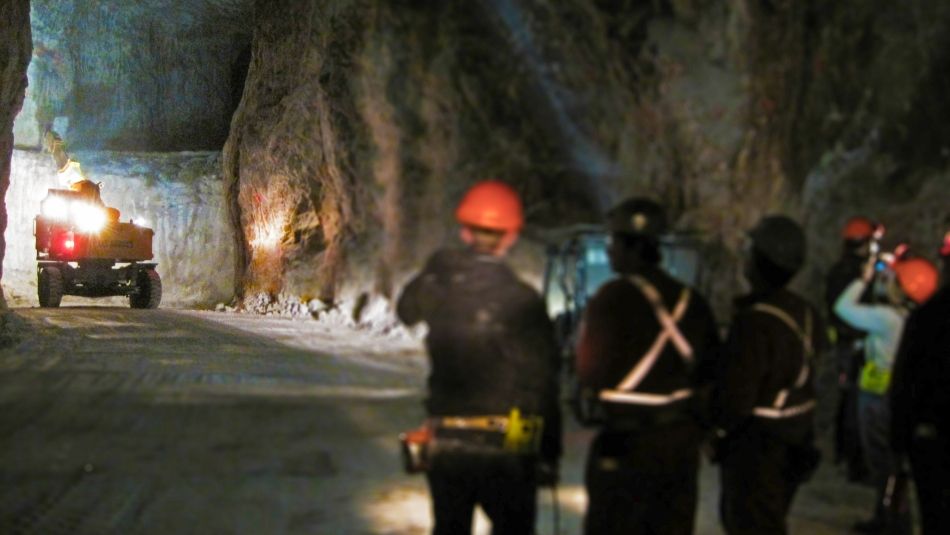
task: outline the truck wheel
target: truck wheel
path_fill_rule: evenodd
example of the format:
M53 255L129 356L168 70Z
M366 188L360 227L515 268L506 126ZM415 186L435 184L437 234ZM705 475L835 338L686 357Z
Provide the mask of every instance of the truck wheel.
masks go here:
M49 266L41 269L38 276L38 295L40 306L44 308L51 307L59 307L62 299L64 282L61 270L57 267Z
M129 296L130 304L131 308L158 308L162 295L162 284L159 274L153 269L144 269L137 272L136 280L136 293Z

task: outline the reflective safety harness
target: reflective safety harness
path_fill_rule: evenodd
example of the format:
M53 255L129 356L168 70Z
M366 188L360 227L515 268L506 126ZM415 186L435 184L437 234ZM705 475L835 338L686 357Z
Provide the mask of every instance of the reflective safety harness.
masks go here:
M797 377L792 387L784 388L779 391L770 407L755 407L752 412L756 416L771 419L779 419L788 418L804 414L814 409L816 403L814 399L805 402L791 407L786 407L787 398L793 389L800 389L806 385L810 372L810 363L814 355L814 348L812 342L812 320L811 311L806 309L804 329L785 311L775 306L763 303L754 304L752 309L772 316L777 318L792 330L801 341L803 350L802 364Z
M614 389L604 389L598 394L601 401L639 405L657 406L666 405L689 398L693 395L692 389L686 388L680 389L667 394L636 392L636 389L651 370L668 343L672 343L678 354L687 365L692 365L694 360L692 347L677 325L687 310L691 294L688 287L684 287L677 303L671 313L664 304L662 297L656 287L640 276L634 275L628 278L632 284L637 287L651 305L661 329L653 343L647 352Z

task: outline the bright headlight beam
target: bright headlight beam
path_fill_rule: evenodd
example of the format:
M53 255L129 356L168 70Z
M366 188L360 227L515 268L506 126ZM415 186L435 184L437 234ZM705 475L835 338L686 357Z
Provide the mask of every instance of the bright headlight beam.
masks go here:
M67 202L60 197L50 196L43 201L41 205L41 211L43 216L52 219L63 220L68 217L69 208Z
M74 202L71 208L73 219L76 226L83 232L99 232L105 225L107 218L106 211L102 208L88 203L78 202Z

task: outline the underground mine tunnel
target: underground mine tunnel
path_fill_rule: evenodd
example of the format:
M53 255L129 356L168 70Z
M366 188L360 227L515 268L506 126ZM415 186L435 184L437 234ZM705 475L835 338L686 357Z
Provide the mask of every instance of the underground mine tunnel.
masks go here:
M664 205L670 229L663 242L663 267L707 299L722 334L728 333L736 298L751 290L744 272L750 231L763 216L782 213L800 224L807 238L804 264L789 286L827 319L826 276L842 251L842 230L855 215L882 224L881 253L906 252L939 265L939 247L950 226L950 3L914 0L905 3L756 0L490 0L437 2L360 0L1 0L0 10L0 225L0 384L0 533L427 533L433 524L425 478L402 474L397 435L423 421L429 366L422 329L400 323L395 300L439 247L462 247L455 208L471 186L489 178L509 184L523 203L524 227L506 259L520 279L544 295L550 316L564 329L565 307L577 309L610 277L605 213L628 196L648 197ZM875 488L851 482L835 456L836 364L829 352L816 368L816 436L824 461L796 497L788 518L790 533L846 533L874 508ZM586 508L584 465L594 430L578 425L565 405L560 492L539 492L538 533L580 533ZM695 533L723 533L718 512L719 468L702 461ZM108 245L91 246L71 217L93 217L67 203L91 200L97 228L126 229ZM79 275L79 249L101 277ZM94 197L81 198L79 179L96 186ZM475 531L487 534L489 521L479 512ZM575 332L568 329L563 351L570 355Z

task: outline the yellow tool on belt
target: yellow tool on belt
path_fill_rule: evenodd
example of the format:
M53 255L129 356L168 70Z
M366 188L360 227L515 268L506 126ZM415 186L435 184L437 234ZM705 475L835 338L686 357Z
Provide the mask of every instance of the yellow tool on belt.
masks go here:
M496 415L480 416L451 416L439 418L435 427L451 429L494 432L503 434L503 440L502 449L506 452L520 454L538 453L543 427L543 418L539 416L523 416L517 407L512 409L507 416Z
M504 450L512 453L523 454L537 453L540 448L540 442L543 426L543 418L536 416L523 417L518 408L513 408L509 414L503 445Z

